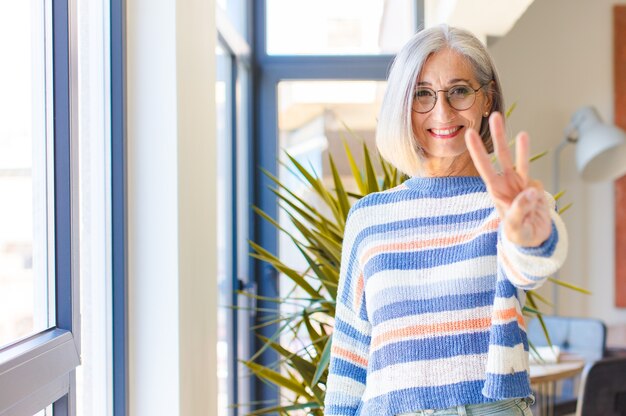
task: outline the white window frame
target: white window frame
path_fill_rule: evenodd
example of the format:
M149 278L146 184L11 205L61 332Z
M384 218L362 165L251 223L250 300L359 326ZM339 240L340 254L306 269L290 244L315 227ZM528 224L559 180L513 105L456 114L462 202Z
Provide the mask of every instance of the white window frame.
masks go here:
M49 216L55 221L54 247L55 267L54 278L55 318L56 326L0 349L0 416L19 415L31 416L53 403L54 416L75 415L75 368L80 364L79 267L77 175L78 170L77 127L77 80L75 76L77 67L76 46L77 27L76 3L71 0L50 0L53 23L53 38L52 42L54 95L51 100L54 104L54 174L51 182L55 184L54 213Z

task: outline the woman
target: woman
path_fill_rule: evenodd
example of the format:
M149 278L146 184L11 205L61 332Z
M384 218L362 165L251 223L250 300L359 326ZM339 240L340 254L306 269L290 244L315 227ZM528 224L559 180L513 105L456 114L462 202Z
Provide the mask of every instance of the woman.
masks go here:
M325 415L529 415L532 398L528 373L528 344L521 312L526 290L537 288L563 264L567 250L566 230L554 207L554 201L528 174L529 139L525 133L517 135L515 165L508 149L502 114L504 107L499 79L491 59L483 45L471 33L444 25L417 33L398 54L392 67L378 123L377 146L383 157L412 178L397 188L364 197L353 206L346 224L332 350L326 394ZM501 171L496 172L489 154L494 147Z

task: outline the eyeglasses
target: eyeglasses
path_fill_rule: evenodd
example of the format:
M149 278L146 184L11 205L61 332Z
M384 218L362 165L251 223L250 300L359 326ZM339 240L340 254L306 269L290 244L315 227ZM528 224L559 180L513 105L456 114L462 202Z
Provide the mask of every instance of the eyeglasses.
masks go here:
M458 111L468 110L474 103L476 99L476 94L485 84L476 89L466 85L457 85L452 87L447 90L434 90L430 88L421 86L417 88L414 94L412 108L416 113L426 113L432 110L435 106L437 102L439 92L445 92L446 99L451 107Z

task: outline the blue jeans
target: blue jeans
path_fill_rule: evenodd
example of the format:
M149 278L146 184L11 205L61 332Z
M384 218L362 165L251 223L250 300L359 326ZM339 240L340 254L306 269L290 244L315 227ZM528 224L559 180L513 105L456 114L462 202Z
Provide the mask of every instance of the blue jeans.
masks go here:
M512 399L489 403L458 406L442 410L420 410L407 413L403 413L397 416L455 416L533 416L530 407L534 400L531 398L526 398L522 399Z

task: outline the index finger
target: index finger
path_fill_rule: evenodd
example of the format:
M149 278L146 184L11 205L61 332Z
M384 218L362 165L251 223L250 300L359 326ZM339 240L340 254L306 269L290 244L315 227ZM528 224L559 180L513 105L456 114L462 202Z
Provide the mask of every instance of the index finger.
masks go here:
M503 116L498 112L493 112L489 119L490 130L494 146L494 149L501 167L503 171L513 170L511 154L507 142Z
M520 176L523 182L523 186L526 186L528 184L529 176L529 138L527 132L520 132L516 139L516 166L515 170Z
M495 181L497 175L482 141L479 135L475 130L470 128L466 132L465 137L466 145L475 166L481 176L488 186Z

